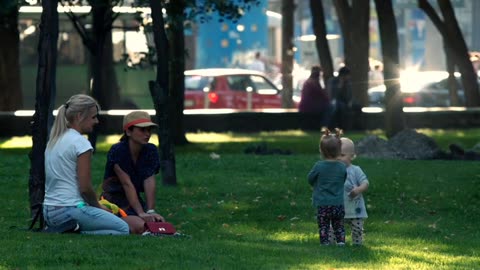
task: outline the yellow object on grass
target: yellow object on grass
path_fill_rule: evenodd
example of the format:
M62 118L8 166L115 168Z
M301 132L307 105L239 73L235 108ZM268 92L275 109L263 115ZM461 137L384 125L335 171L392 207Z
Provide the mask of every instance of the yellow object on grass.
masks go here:
M118 215L122 217L126 217L127 215L125 211L117 206L117 205L112 203L107 200L102 196L100 201L99 199L99 203L109 209L110 209L113 214Z

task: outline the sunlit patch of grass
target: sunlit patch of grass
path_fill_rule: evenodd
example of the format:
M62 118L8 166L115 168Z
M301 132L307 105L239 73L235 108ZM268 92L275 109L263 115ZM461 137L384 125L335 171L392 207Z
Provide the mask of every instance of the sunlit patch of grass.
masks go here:
M110 144L111 145L117 143L120 139L122 135L110 135L106 136L104 140L103 139L102 143Z
M238 134L234 135L233 133L187 133L186 136L187 140L188 140L193 143L214 143L237 142L250 142L255 140L253 136L247 136L249 135L242 136L238 136Z
M283 136L283 137L287 136L291 137L298 136L306 136L309 134L305 131L299 130L288 130L286 131L280 131L264 132L260 132L260 135L263 136ZM321 130L317 131L320 132L320 131Z
M273 140L276 138L301 137L310 136L310 133L305 131L299 130L288 130L286 131L273 131L253 133L234 133L230 132L220 133L209 132L191 133L187 133L186 136L189 141L195 143L210 143L241 142L253 142L261 140Z
M480 136L480 129L476 128L470 129L418 129L417 132L424 134L434 139L439 146L443 149L448 150L449 145L454 143L466 149L471 149L480 142L479 138Z
M294 231L286 232L288 231L282 231L284 232L279 232L267 235L266 234L267 239L274 240L274 241L291 242L307 242L311 240L311 234L301 233Z
M14 136L4 142L0 144L0 149L2 148L6 149L13 148L31 148L32 146L32 137L30 136Z
M471 256L448 253L448 246L437 243L430 243L418 241L411 241L404 239L399 239L398 245L379 246L372 246L371 249L384 253L396 254L388 258L388 264L395 265L417 265L420 267L429 267L424 269L429 269L434 265L442 266L450 265L450 266L461 263L478 264L480 263L480 258Z

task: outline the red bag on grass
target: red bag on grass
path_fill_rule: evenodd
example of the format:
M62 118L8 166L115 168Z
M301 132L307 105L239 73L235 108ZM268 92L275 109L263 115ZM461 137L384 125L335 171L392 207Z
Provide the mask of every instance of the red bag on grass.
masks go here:
M161 234L172 235L176 233L176 229L175 228L171 223L165 222L146 222L145 224L147 231L151 232L153 234Z

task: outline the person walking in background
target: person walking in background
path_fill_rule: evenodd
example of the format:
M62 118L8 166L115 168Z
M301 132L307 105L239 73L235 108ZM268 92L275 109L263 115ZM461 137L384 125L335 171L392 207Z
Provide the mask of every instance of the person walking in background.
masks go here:
M324 129L323 134L320 140L319 147L320 152L324 159L316 162L307 177L309 184L313 187L312 198L312 205L317 208L317 220L319 231L320 243L323 245L330 245L329 234L330 224L333 228L335 237L337 241L337 245L345 245L345 240L344 217L345 213L344 208L344 184L346 177L346 167L344 163L339 160L341 152L341 129L336 129L333 135L329 129Z
M321 66L313 66L311 69L311 73L309 78L305 81L302 87L301 95L301 99L299 105L299 112L304 113L321 114L321 118L320 120L321 126L327 126L329 123L332 111L332 107L326 90L321 87L320 82Z
M261 72L265 72L266 71L266 67L264 62L263 62L261 58L261 53L256 51L254 60L250 64L248 67L249 69L254 70Z
M373 69L370 70L369 75L369 88L370 88L384 84L384 80L382 66L379 64L375 64L377 65L374 65Z
M102 195L105 199L123 209L127 215L124 219L129 225L132 233L141 234L145 231L145 222L160 221L165 221L165 219L155 211L155 200L156 186L155 175L159 173L160 163L157 147L149 141L151 134L151 128L158 126L151 121L150 115L143 111L134 111L124 116L123 123L123 129L124 133L119 142L113 145L108 152L103 185L102 184L103 191ZM143 193L145 198L142 198L141 193Z
M343 66L345 67L340 68L336 77L330 79L327 86L332 99L332 103L335 108L330 127L335 126L345 130L350 127L349 118L352 108L352 90L350 74L350 68Z
M111 213L104 207L100 205L92 185L91 176L91 160L93 148L88 140L81 134L90 133L98 122L99 105L92 97L85 95L73 95L65 104L60 106L51 131L45 154L45 193L43 213L48 227L61 227L65 228L65 224L73 224L73 228L67 228L85 234L103 234L120 235L129 234L129 228L126 222Z
M366 210L365 202L362 194L369 188L369 182L366 175L360 167L352 164L355 157L355 147L353 141L344 137L341 140L341 155L340 160L346 164L347 177L344 186L345 223L349 224L351 226L352 238L352 243L355 245L362 245L363 241L363 229L364 221L368 216Z

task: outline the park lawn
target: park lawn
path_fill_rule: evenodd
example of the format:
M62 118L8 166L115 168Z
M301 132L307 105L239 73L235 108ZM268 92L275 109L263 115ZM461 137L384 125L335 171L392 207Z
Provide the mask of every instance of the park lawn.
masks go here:
M313 207L310 203L311 190L306 181L306 175L318 157L317 149L318 137L316 133L288 132L248 134L204 134L208 139L201 139L201 134L188 135L196 143L183 147L178 147L176 155L178 187L158 186L157 209L183 233L191 237L179 238L167 238L132 236L119 236L51 235L25 231L29 218L28 193L28 149L0 149L0 196L3 202L0 212L0 269L286 269L477 269L480 264L480 233L477 228L480 221L480 189L480 166L479 162L382 160L358 158L355 162L363 168L369 178L371 185L366 197L369 216L365 224L366 236L365 245L361 247L351 246L349 234L346 247L320 247ZM265 141L269 147L293 150L293 155L268 155L260 156L243 154L244 146ZM95 186L100 185L109 142L100 142L92 163ZM472 142L464 142L462 135L454 137L470 147Z

